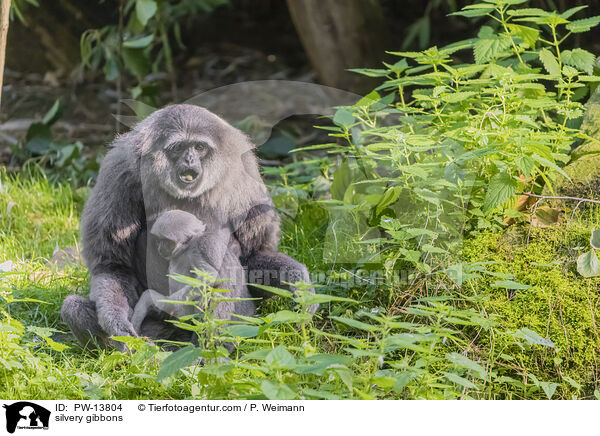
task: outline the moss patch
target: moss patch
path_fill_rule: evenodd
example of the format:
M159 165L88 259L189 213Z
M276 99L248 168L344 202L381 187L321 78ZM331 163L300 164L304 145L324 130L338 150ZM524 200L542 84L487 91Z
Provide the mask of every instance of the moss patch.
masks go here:
M561 382L566 375L580 385L583 389L564 383L560 394L562 398L569 398L572 394L591 398L600 376L598 365L600 358L600 279L586 279L577 274L575 264L577 256L586 249L592 224L588 221L577 221L568 225L550 229L532 229L528 244L527 239L528 228L511 229L509 237L496 234L483 234L465 242L464 260L471 262L486 260L499 262L488 269L515 275L515 281L532 287L525 290L518 290L511 299L506 290L492 286L497 279L493 277L478 279L473 291L487 298L484 305L487 312L500 315L501 329L515 331L521 328L528 328L552 340L555 348L535 347L531 353L520 353L518 365L525 371L545 375L547 381ZM495 347L509 348L513 346L508 342L495 344Z

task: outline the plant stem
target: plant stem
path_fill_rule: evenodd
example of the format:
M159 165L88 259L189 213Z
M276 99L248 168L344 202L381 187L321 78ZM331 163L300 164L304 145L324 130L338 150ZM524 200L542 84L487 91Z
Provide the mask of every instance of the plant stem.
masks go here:
M1 0L0 7L0 99L1 99L3 79L5 60L6 45L7 41L7 36L9 24L9 18L10 12L11 0Z
M596 200L567 196L546 196L529 193L518 193L515 195L522 195L543 199L549 199L570 200L584 202L588 202L593 203L600 204L600 201Z
M507 27L503 9L501 8L499 11L502 25L505 31L509 37L514 50L521 64L525 64L524 63L513 39L510 32Z
M559 44L560 46L556 33L556 26L551 26L552 30L553 38L554 42L553 44L556 50L557 59L561 70L562 72L562 65L560 49Z

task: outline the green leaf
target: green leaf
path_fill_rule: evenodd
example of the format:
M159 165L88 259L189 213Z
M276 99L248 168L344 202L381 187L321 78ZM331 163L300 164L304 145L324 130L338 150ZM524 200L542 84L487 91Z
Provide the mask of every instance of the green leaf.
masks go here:
M593 249L579 256L577 260L577 270L582 276L587 277L595 277L600 275L600 262L597 257L594 249Z
M63 351L69 348L69 346L59 342L54 341L51 337L53 333L59 331L52 328L33 326L28 326L26 331L30 331L41 337L45 340L47 346L48 346L53 350L59 352Z
M456 103L470 98L473 96L478 94L478 92L470 91L466 91L468 92L458 92L450 94L444 95L442 98L442 100L448 103Z
M553 76L560 76L561 72L559 64L557 60L553 54L547 49L543 47L538 54L541 62L548 73Z
M51 108L44 116L42 123L49 126L53 124L60 118L62 110L60 99L57 99Z
M585 5L583 6L579 6L571 8L564 12L559 16L564 19L568 19L573 15L589 6Z
M561 61L576 68L589 74L593 74L594 64L596 58L595 55L585 50L578 48L571 50L564 50L561 54Z
M281 323L298 323L308 321L311 319L310 315L305 314L291 311L289 310L283 310L279 311L272 316L265 317L269 322L274 323L276 322Z
M495 207L507 201L517 193L517 181L507 173L498 173L490 179L490 181L484 201L483 209L486 213L490 211Z
M585 32L596 26L600 23L600 16L593 16L595 17L584 18L586 19L576 20L571 22L565 27L569 30L574 33L580 33Z
M507 24L508 29L514 34L518 36L531 48L535 47L537 40L539 39L540 31L537 29L525 26L514 24Z
M303 305L321 304L336 301L341 301L353 303L358 303L358 301L349 298L343 297L339 297L325 294L321 294L309 292L307 292L300 298L295 298L296 302Z
M590 244L594 249L600 249L600 229L595 229L591 231Z
M352 374L349 369L345 368L337 368L333 370L340 378L344 384L345 384L349 391L352 391L353 387L353 381Z
M148 22L155 14L157 10L157 3L153 0L136 0L136 14L138 21L143 25L141 26L146 26Z
M294 371L301 374L313 374L321 376L328 369L332 367L337 367L350 365L352 363L352 359L348 356L332 354L317 354L306 358L306 363L295 368Z
M556 26L569 23L569 21L562 18L557 14L555 13L549 13L549 14L542 18L538 20L533 20L536 22L540 24L545 24L551 26Z
M523 8L521 9L507 10L508 15L513 16L528 16L543 17L548 15L549 13L541 9L537 8Z
M144 337L121 336L110 336L113 340L124 343L130 350L137 350L142 348L146 345L146 341Z
M582 82L599 82L600 80L600 76L586 76L580 75L579 77L579 81Z
M375 103L381 99L380 95L375 91L372 91L372 92L361 98L354 106L359 107L366 107L370 106ZM334 123L335 121L335 116L334 118Z
M151 72L152 67L149 59L144 50L140 49L123 48L122 53L123 62L126 69L130 71L134 75L139 78L142 78Z
M206 285L206 281L204 279L200 278L189 277L181 274L174 273L167 275L174 280L180 283L191 286L195 288L201 289ZM209 273L204 273L207 274Z
M296 395L288 385L282 383L269 381L270 380L263 380L261 383L261 390L269 400L289 400L294 399Z
M350 110L344 107L339 109L338 109L334 115L333 120L334 123L342 127L350 127L355 122L355 118Z
M76 144L71 144L60 148L60 154L59 152L60 158L56 162L56 167L63 167L71 160L78 155L79 150Z
M128 40L123 42L123 47L130 48L143 48L148 46L152 41L154 37L154 35L150 35L142 37L132 40Z
M245 338L249 338L256 337L259 332L259 327L255 325L248 325L241 324L237 325L233 325L223 329L226 334L236 337Z
M375 69L367 68L363 69L355 68L351 69L347 70L349 71L360 74L370 77L384 77L388 75L389 71L385 69Z
M581 73L576 69L568 65L563 65L562 72L563 76L571 78Z
M450 15L468 17L468 18L484 16L491 12L495 10L495 6L480 4L478 5L471 5L471 7L468 6L459 11L448 14Z
M408 63L406 59L402 59L391 65L384 62L384 65L389 68L390 71L394 73L399 74L404 71L409 67Z
M511 290L523 290L531 288L531 286L518 283L511 280L506 280L504 281L496 281L493 285L493 287L498 287Z
M399 198L402 191L401 187L392 187L387 190L382 196L375 208L375 213L377 217L389 206L395 203Z
M105 63L103 69L104 74L107 81L111 81L116 79L119 75L119 67L117 61L113 58L109 58Z
M516 158L515 162L520 171L527 177L531 175L533 170L535 166L535 162L534 161L531 157L526 155L523 155Z
M273 367L280 368L292 368L296 366L296 362L294 357L285 347L280 345L267 354L265 360L268 365Z
M488 26L483 26L480 31L477 39L474 45L474 56L477 64L482 64L488 62L489 60L497 58L501 53L511 45L510 39L509 37L495 34L492 28Z
M369 331L373 331L380 330L380 327L362 322L360 321L348 318L335 316L330 316L330 318L335 320L341 323L360 330Z
M469 264L465 263L452 265L446 269L441 271L450 277L458 286L462 286L464 282L481 277L480 275L475 273L471 273L471 269Z
M171 354L163 361L157 376L159 382L173 375L181 369L191 365L201 356L202 350L199 348L192 345L189 345Z
M317 390L312 389L308 388L304 388L302 391L302 395L313 397L320 399L329 400L340 400L343 399L339 396L327 391Z
M527 328L523 328L516 331L515 334L516 337L523 339L530 345L537 344L535 345L540 345L549 347L554 348L554 343L550 339L541 337L539 334L534 331Z
M401 392L407 384L415 378L415 374L411 372L407 371L403 371L397 376L396 381L393 386L393 390L397 392Z
M347 189L351 185L353 181L352 176L352 170L351 170L347 159L342 162L342 163L335 171L333 174L333 181L331 184L331 195L333 199L339 200L343 200Z
M444 376L449 380L461 386L472 389L478 389L476 385L469 380L458 375L454 373L444 372L443 371Z
M262 285L253 283L252 286L267 291L276 295L278 295L285 298L292 298L293 296L292 292L286 290L273 287L265 285Z
M571 178L555 163L547 159L536 154L533 154L531 157L536 161L541 164L548 167L553 169L558 172L562 175L568 180L571 181ZM542 150L535 150L538 151L542 152Z
M541 386L546 395L549 400L552 399L558 385L557 383L545 382L540 382L540 386Z
M487 372L483 366L463 355L455 352L451 353L447 353L446 358L457 367L460 367L468 369L476 374L480 379L484 380L487 376Z
M28 129L26 135L26 148L34 155L43 155L48 153L52 140L52 135L49 125L42 123L32 123Z
M581 385L569 376L562 376L563 380L567 381L569 384L577 389L581 389Z
M375 384L376 384L383 389L387 389L391 388L394 384L396 380L392 371L388 370L379 370L375 372L373 380Z

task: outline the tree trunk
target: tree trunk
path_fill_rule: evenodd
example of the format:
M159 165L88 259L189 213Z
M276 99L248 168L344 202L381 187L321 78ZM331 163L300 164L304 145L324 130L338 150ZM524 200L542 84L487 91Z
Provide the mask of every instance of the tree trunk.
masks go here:
M356 92L364 92L377 85L370 78L344 70L351 68L377 67L385 57L384 49L387 37L386 23L378 0L287 0L289 11L304 48L322 83L326 85Z
M0 103L1 99L3 82L4 69L5 61L6 45L8 30L9 22L10 4L10 0L0 0L0 67Z

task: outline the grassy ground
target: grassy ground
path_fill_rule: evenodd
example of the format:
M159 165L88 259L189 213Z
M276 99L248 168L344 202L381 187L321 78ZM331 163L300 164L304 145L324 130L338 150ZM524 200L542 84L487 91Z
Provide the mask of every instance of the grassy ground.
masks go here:
M72 342L56 343L49 336L66 328L59 316L60 305L67 293L88 293L87 271L82 265L59 270L49 263L55 249L78 243L78 221L85 195L66 186L52 186L40 175L7 176L0 175L0 293L0 397L25 399L100 398L126 399L141 398L358 398L592 398L598 394L599 379L600 337L598 326L600 296L598 279L584 279L575 272L575 258L589 247L589 230L600 222L599 210L589 210L555 228L539 229L515 226L502 234L480 234L465 241L464 259L469 262L489 262L478 276L450 294L433 290L425 284L419 292L429 298L414 302L409 308L390 304L396 298L380 298L381 290L365 286L322 286L319 292L354 298L359 302L324 300L319 315L311 320L307 314L290 311L285 297L265 302L258 317L236 326L231 335L241 344L227 364L192 365L201 351L190 346L174 354L142 342L133 343L136 354L84 350ZM284 222L283 249L314 269L323 269L317 247L322 237L322 227L307 224L314 211L302 210L296 220ZM495 284L504 273L527 288L513 294ZM206 331L206 323L195 327Z

